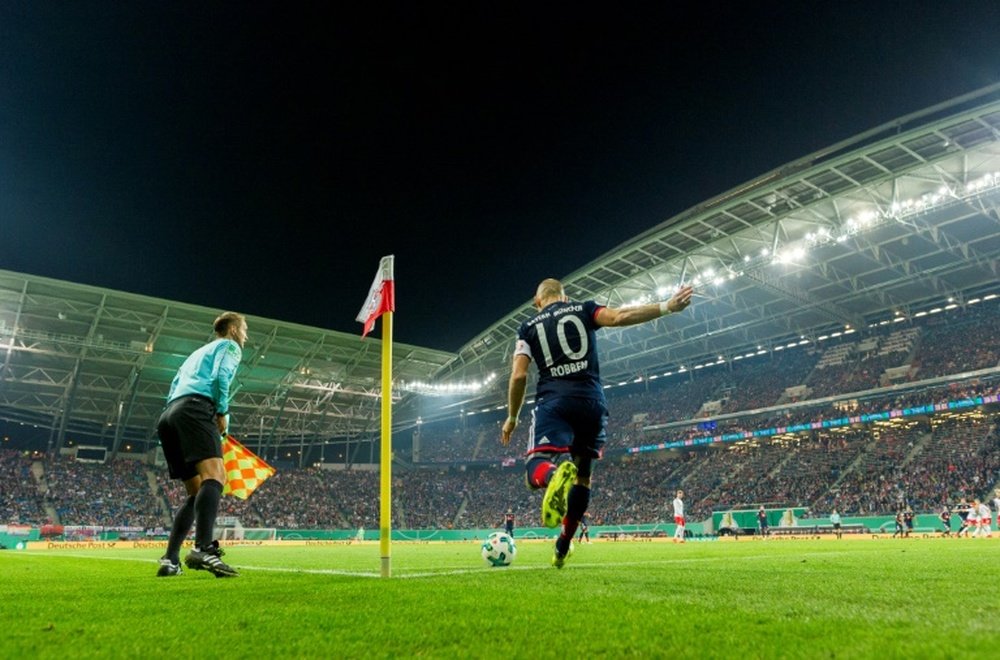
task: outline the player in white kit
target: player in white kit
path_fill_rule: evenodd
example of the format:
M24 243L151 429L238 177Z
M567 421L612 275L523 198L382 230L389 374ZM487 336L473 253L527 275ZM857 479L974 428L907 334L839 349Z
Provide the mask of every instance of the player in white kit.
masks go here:
M685 519L684 515L683 490L678 490L673 501L673 507L674 521L677 526L674 535L673 542L685 543Z
M991 526L992 520L992 513L985 501L978 504L978 524L975 535L980 536L984 536L988 538L992 537L992 530Z

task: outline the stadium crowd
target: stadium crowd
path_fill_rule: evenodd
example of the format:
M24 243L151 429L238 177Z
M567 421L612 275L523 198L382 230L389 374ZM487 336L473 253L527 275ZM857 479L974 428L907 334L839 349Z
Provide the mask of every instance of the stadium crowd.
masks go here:
M55 508L61 525L86 525L152 528L162 525L162 510L150 486L144 464L136 460L122 459L103 464L76 461L70 458L61 457L45 461L43 478L47 487L46 498Z
M38 487L31 473L33 459L22 452L10 449L0 449L0 524L21 524L40 525L48 521Z
M803 506L820 513L837 508L842 515L892 514L903 506L932 513L960 499L986 496L997 483L1000 458L995 405L796 433L779 432L736 442L709 442L691 449L628 454L629 447L815 422L997 393L997 379L946 382L900 393L891 391L839 403L808 404L818 397L996 367L1000 353L1000 313L983 306L945 324L941 316L904 330L889 328L865 337L845 336L821 349L810 345L608 390L610 417L606 459L597 465L592 508L592 524L617 525L671 520L670 502L676 489L685 489L689 516L695 520L709 516L714 509L756 506ZM525 488L519 448L525 445L528 424L519 427L509 448L499 445L500 412L421 425L411 451L398 451L403 460L393 474L393 526L404 529L499 527L503 510L511 509L521 526L537 525L538 496ZM41 488L31 474L32 460L6 449L0 452L0 516L4 522L44 523L46 504L54 508L62 525L161 526L185 498L181 484L169 481L161 469L122 459L98 466L65 458L41 460ZM279 470L248 502L225 497L219 516L239 519L246 526L304 529L379 527L379 473L368 469L311 468ZM700 416L771 407L769 411L721 422L711 429L696 426ZM649 425L691 419L689 425L653 432L643 430Z

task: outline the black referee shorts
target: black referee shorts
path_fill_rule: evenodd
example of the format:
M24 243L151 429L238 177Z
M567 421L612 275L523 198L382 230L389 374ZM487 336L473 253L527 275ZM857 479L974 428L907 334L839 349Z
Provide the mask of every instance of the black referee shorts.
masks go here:
M215 419L215 405L209 398L197 395L188 395L171 401L161 415L157 425L157 431L171 478L185 480L189 479L197 475L196 464L206 458L222 458L220 434Z

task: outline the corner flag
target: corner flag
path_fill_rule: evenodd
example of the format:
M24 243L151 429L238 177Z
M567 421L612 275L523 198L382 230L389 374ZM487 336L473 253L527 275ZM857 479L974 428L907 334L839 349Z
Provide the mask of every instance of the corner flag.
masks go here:
M362 337L366 336L370 331L376 320L384 313L394 311L395 306L394 299L394 255L382 257L379 267L364 304L356 317L357 321L363 323L363 330Z
M391 448L392 432L392 376L393 320L395 304L393 275L394 255L382 257L367 298L356 320L364 324L362 338L368 333L376 320L384 314L381 342L381 367L380 498L380 533L381 577L391 577L391 469L392 457Z

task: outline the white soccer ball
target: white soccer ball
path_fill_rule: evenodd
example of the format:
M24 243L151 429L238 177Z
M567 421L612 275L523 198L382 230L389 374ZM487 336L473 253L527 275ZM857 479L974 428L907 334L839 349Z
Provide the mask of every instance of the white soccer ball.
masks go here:
M500 566L507 566L511 564L516 557L517 551L513 537L504 532L496 532L491 534L483 543L481 547L481 553L484 560L490 565L495 567Z

